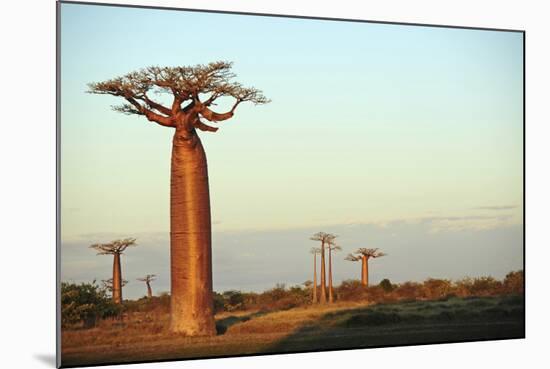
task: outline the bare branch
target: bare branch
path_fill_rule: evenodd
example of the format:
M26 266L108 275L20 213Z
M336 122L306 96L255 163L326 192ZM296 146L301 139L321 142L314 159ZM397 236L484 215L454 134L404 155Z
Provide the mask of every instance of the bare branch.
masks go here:
M155 280L156 279L156 275L154 274L150 274L152 275L146 275L146 276L141 278L137 278L138 281L146 282L150 282L149 283Z
M136 109L146 116L149 121L153 121L163 126L172 127L176 127L172 120L168 117L163 116L156 113L148 109L143 106L132 97L126 95L125 99L133 105Z
M102 279L102 284L104 289L109 291L112 292L113 290L113 278L109 278L111 279L103 280ZM128 282L128 280L122 279L121 282L121 286L119 287L124 287Z
M216 122L223 121L229 119L233 116L233 111L228 112L224 113L217 113L212 111L208 108L204 105L200 111L201 116L208 120L212 122Z
M345 258L345 260L350 261L357 261L361 260L361 257L360 256L356 256L352 254L348 254Z
M270 101L258 90L254 88L245 88L236 83L224 85L219 87L216 91L212 93L211 97L202 104L199 100L198 102L202 107L200 114L209 121L217 122L226 120L232 117L237 107L240 103L248 101L252 102L256 105L269 103ZM223 113L218 113L214 112L208 108L215 100L222 96L230 96L235 98L236 100L230 111Z
M333 243L329 243L329 246L328 246L330 250L335 251L341 251L342 249L342 247Z
M140 111L138 110L133 106L129 104L123 104L121 105L115 106L111 106L113 110L124 114L131 115L133 114L138 115L145 115Z
M153 101L152 101L144 92L142 96L137 96L135 97L143 101L151 108L156 110L165 115L170 116L172 115L172 109L167 108L160 104Z
M209 126L203 122L197 117L192 123L194 127L199 129L202 131L215 132L219 129L218 128Z

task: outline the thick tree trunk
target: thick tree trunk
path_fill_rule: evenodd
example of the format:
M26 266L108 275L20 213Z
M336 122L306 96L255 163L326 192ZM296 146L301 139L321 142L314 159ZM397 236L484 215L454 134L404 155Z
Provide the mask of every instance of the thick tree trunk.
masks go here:
M192 336L207 335L215 335L216 331L213 311L212 288L211 224L208 177L206 156L199 138L194 132L176 131L173 142L171 169L171 242L170 246L171 256L171 330L177 332Z
M150 298L152 297L152 289L149 282L146 282L147 288L147 297Z
M314 261L314 269L313 288L313 303L317 303L317 276L316 257L316 253L313 253Z
M114 253L113 268L112 291L112 299L115 304L122 304L122 292L121 288L122 282L121 272L120 255L119 253Z
M326 303L326 281L325 260L325 246L324 241L322 241L321 254L321 275L320 280L321 278L320 297L320 303Z
M329 245L329 267L328 280L329 288L328 286L329 299L329 303L331 303L334 301L333 296L332 274L332 264L331 249Z
M362 267L361 282L363 286L368 286L368 260L367 256L363 255L362 258Z

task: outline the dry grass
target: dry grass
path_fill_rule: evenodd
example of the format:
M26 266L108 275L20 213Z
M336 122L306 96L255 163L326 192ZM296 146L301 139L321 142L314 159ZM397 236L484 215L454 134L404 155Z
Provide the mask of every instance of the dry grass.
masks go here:
M252 334L257 334L275 332L283 332L290 333L304 326L312 323L320 319L328 313L355 308L367 307L369 303L353 302L341 302L330 305L312 305L269 313L229 327L227 331L227 335Z
M506 298L478 298L474 299L454 299L447 301L426 301L407 303L372 305L357 302L344 302L322 306L308 306L273 312L254 311L224 312L216 316L219 335L212 337L188 337L168 332L169 318L168 313L133 313L124 321L104 321L96 328L85 330L66 330L62 332L63 366L142 361L252 354L271 352L297 351L444 341L519 337L523 335L522 300Z

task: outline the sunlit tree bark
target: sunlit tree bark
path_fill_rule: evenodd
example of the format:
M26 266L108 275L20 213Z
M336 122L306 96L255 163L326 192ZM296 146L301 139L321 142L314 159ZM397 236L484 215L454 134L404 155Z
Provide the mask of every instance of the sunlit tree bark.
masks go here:
M310 240L319 241L321 242L321 255L320 288L320 293L319 302L323 304L327 302L327 286L326 271L325 264L326 266L325 257L325 251L327 243L332 240L336 237L335 235L323 232L319 232L310 237Z
M89 85L89 92L116 96L125 99L127 103L113 108L118 112L143 116L150 121L174 130L172 145L170 196L171 329L187 335L212 335L216 333L213 313L212 284L211 218L208 174L206 156L197 130L214 133L219 129L205 122L216 123L230 119L239 105L244 102L263 104L270 102L258 89L245 87L232 80L235 76L231 71L232 63L216 62L211 64L188 67L150 67L113 79ZM218 113L210 109L224 97L233 99L226 112ZM168 93L172 100L169 105L152 99L153 94Z

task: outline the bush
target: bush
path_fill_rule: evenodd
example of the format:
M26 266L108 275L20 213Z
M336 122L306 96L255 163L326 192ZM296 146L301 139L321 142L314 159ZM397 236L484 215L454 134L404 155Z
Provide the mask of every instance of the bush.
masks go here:
M222 293L224 308L225 311L232 311L240 309L244 309L245 306L244 301L244 296L242 292L234 290L229 290L231 291L226 291Z
M215 292L213 294L213 301L214 313L225 311L225 301L223 295L219 293Z
M311 299L311 291L298 285L287 289L284 284L277 284L275 287L262 293L258 296L257 303L259 304L256 306L262 310L286 310L295 307L308 304Z
M118 316L122 310L121 306L114 304L107 295L105 290L96 285L95 282L89 283L76 284L62 282L61 289L62 326L65 328L82 323L83 327L88 328L94 327L98 319L102 319L107 317Z
M382 287L378 286L371 286L373 287L368 287L366 288L366 292L367 300L370 302L389 302L387 298L388 294Z
M387 279L383 279L379 284L380 287L386 292L390 292L394 290L396 286L393 285L390 280L386 278Z
M399 285L394 291L397 298L401 300L405 300L414 301L419 298L423 296L423 289L421 284L414 282L406 282Z
M446 297L450 293L451 289L451 283L449 280L435 279L430 278L426 280L423 284L423 293L424 297L431 300L434 299L440 299Z
M506 293L511 294L523 294L524 290L524 273L521 269L521 271L516 271L508 273L505 278L503 283L503 287Z
M361 283L360 281L356 280L346 280L341 283L341 285L335 289L337 297L340 300L349 301L366 300L368 295L367 290Z
M454 288L458 296L464 297L471 296L493 296L502 294L503 290L503 283L494 279L493 277L480 277L478 278L466 278L456 282Z
M127 300L123 302L125 312L132 313L149 313L153 312L160 313L168 313L170 309L170 294L164 293L159 296L152 296L151 298L143 297L137 300Z

